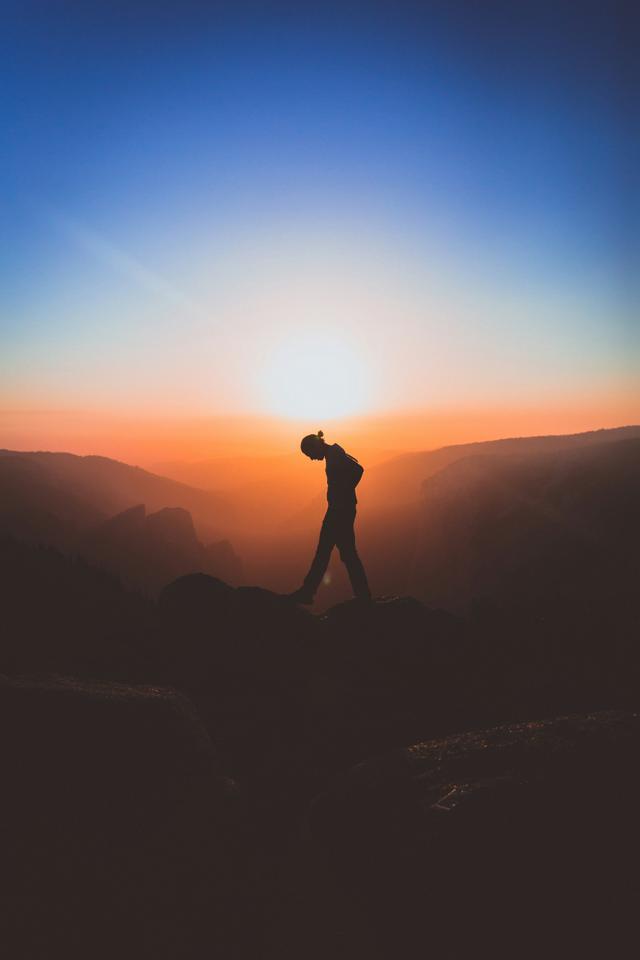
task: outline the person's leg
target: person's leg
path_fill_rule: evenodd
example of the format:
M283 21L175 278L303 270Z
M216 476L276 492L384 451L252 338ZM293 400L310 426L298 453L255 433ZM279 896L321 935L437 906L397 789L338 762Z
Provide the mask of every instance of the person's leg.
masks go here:
M328 509L322 524L317 549L308 573L304 580L301 592L308 596L312 597L317 590L327 569L333 548L335 544L335 525L332 513Z
M349 576L354 594L359 599L370 599L371 595L365 571L356 549L354 525L355 517L355 509L345 513L341 518L339 525L336 531L336 544L339 550L341 559L345 565Z

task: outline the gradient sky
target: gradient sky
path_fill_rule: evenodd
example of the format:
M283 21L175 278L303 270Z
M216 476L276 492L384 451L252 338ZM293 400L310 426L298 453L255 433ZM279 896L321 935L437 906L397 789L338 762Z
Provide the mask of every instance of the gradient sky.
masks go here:
M316 3L69 2L3 3L2 67L3 139L0 173L0 408L14 419L44 411L91 411L140 416L292 415L313 418L384 412L601 407L601 426L640 418L634 375L638 358L632 268L637 252L638 153L634 119L633 24L612 3Z

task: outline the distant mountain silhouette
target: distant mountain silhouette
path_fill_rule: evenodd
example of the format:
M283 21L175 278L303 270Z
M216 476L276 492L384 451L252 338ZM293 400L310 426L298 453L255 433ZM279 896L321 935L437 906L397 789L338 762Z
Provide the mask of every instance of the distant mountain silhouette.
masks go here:
M198 539L190 513L180 507L166 508L148 515L144 505L137 505L109 519L87 533L80 542L79 549L84 557L117 575L130 584L155 592L180 575L199 571L221 577L231 582L238 582L242 576L242 564L227 540L203 546Z
M143 503L151 513L166 507L180 507L190 512L201 535L211 539L225 529L229 515L230 505L224 498L211 492L198 489L154 474L140 468L100 456L78 456L66 453L36 452L21 452L0 450L0 482L8 488L11 476L8 472L15 464L16 460L21 461L23 470L34 464L39 470L39 478L48 485L50 499L60 492L106 517Z
M45 465L37 459L20 455L0 454L0 532L22 539L68 548L73 547L82 532L105 518L107 514L92 497L74 492L63 483L53 481Z
M106 458L43 453L23 454L0 450L0 534L28 542L52 546L71 554L78 554L119 576L132 585L154 592L178 576L199 570L236 582L243 576L241 563L227 539L217 539L204 545L199 540L189 507L200 517L199 532L209 540L207 531L219 530L229 523L228 504L220 497ZM115 507L126 507L113 517L108 514ZM139 503L138 496L148 497L144 504Z
M510 438L447 446L431 450L402 454L372 468L367 472L366 503L372 507L392 507L396 504L414 500L420 496L423 481L449 465L470 456L493 454L500 455L519 454L550 453L576 447L596 445L617 440L640 438L640 425L632 425L617 428L596 430L576 434Z
M595 444L573 445L551 451L478 453L455 461L424 480L420 505L406 510L395 526L381 521L368 548L373 555L385 545L387 566L401 582L391 583L453 610L471 601L489 599L503 607L539 610L575 603L580 596L608 605L629 594L638 575L635 547L640 530L640 438Z

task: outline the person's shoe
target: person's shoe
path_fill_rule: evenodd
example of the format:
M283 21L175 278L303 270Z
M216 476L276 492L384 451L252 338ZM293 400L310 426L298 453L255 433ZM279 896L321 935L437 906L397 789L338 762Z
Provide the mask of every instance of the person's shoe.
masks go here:
M290 594L286 595L288 599L295 603L308 606L312 605L314 601L314 596L303 588L300 589Z

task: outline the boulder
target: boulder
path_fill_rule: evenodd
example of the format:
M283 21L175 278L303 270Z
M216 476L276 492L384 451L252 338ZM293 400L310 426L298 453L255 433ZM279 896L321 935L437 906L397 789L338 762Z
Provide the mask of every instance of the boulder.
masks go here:
M166 662L182 682L196 686L223 685L226 691L240 683L243 687L249 679L262 685L277 686L299 670L314 629L314 618L279 595L257 587L242 587L235 589L215 578L202 574L192 574L180 578L167 586L160 594L158 605Z
M158 599L158 606L163 616L176 620L178 625L187 623L191 626L201 625L204 630L210 630L213 625L225 624L233 602L234 588L221 580L203 573L195 573L180 577L163 588Z

